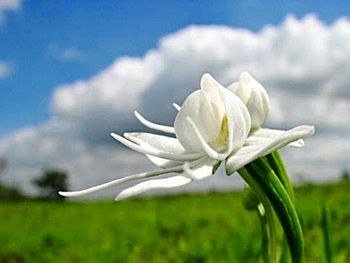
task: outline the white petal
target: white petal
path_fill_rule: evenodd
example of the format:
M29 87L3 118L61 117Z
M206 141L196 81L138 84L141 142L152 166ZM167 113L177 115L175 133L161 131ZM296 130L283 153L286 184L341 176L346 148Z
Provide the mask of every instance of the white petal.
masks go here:
M157 157L150 155L146 155L147 158L154 164L161 168L169 168L180 165L184 163L183 161L175 161L162 158Z
M171 188L181 186L189 183L193 180L199 180L203 179L212 175L212 166L214 163L214 161L208 158L204 158L206 159L199 160L195 162L187 163L183 166L184 172L182 175L178 175L167 178L148 180L137 184L122 191L117 195L116 200L120 200L134 196L152 190L166 188Z
M201 130L202 136L207 140L205 141L210 141L217 137L220 131L221 127L221 120L223 116L219 115L217 108L215 104L209 96L209 94L204 91L201 90L200 95L200 105L198 117L199 117L199 121L197 120L196 126ZM222 104L222 101L219 103Z
M136 111L134 113L137 119L145 126L151 129L157 130L162 132L174 134L175 132L174 128L173 127L157 124L147 120Z
M213 174L213 166L216 162L212 160L209 159L206 161L198 167L198 166L195 168L191 168L189 164L190 163L185 163L184 168L184 176L191 178L189 179L197 180L201 180L210 176Z
M119 201L120 200L128 198L133 196L138 195L151 190L166 188L171 188L181 186L187 184L193 180L189 178L181 175L171 177L167 178L149 180L144 182L139 183L131 187L125 189L119 193L115 199Z
M229 153L236 150L241 147L244 143L247 137L251 127L251 121L249 113L246 107L240 99L236 95L224 88L220 89L220 95L222 99L225 109L226 115L228 119L228 126L229 136L228 140L229 142L228 149Z
M179 104L173 103L172 102L173 107L178 111L180 111L181 107L182 106L177 105Z
M117 134L113 133L110 135L121 143L137 152L154 156L165 159L177 161L186 161L195 160L203 156L203 154L197 153L186 153L180 154L165 152L160 151L156 150L155 149L144 145L142 146L133 142L132 142Z
M201 81L201 90L208 94L208 95L213 102L218 108L218 112L219 116L221 116L225 114L225 109L223 105L222 104L222 99L220 95L220 90L225 88L212 77L209 73L206 73L202 76Z
M222 91L226 89L211 76L211 75L207 73L202 76L201 81L201 108L199 109L200 117L199 115L201 121L198 121L190 116L196 124L196 126L200 129L201 133L205 139L209 142L215 140L220 132L222 123L222 120L226 114L225 106L223 100ZM201 122L206 124L203 128L203 132L201 129Z
M176 138L167 137L167 136L153 134L147 133L139 133L135 132L133 133L125 133L124 136L131 141L136 143L144 147L148 147L153 150L156 150L162 152L166 152L170 153L181 154L185 153L185 150ZM181 162L168 160L166 159L155 157L150 155L146 155L152 162L158 166L163 168L167 168L182 164Z
M268 115L269 111L270 103L268 95L264 87L257 81L247 72L243 72L240 76L239 84L242 89L250 89L251 91L250 98L246 104L251 117L251 122L252 129L256 129L260 128L265 121Z
M275 138L279 136L285 132L285 130L281 130L264 128L260 128L252 133L253 136L248 137L245 144L248 145L259 143L259 141L273 140ZM290 146L298 148L299 148L304 146L304 142L303 139L299 139L299 140L293 142L288 145Z
M222 118L216 117L216 108L215 113L211 104L211 97L209 102L207 99L209 97L203 92L201 90L197 90L188 96L182 106L176 117L174 125L175 129L176 136L185 149L191 152L203 152L201 144L193 130L192 126L188 123L187 118L191 118L196 125L201 135L206 142L214 141L217 136L219 135L221 126ZM222 105L223 104L221 101L220 105Z
M197 152L201 151L200 143L192 131L186 120L186 117L189 116L192 118L199 119L198 115L200 106L200 92L201 91L197 90L190 94L186 99L177 115L175 119L174 125L176 136L181 144L186 149L191 152Z
M200 132L196 125L190 117L187 117L186 119L193 131L192 131L196 138L198 140L202 150L210 157L213 159L218 160L224 160L230 153L231 152L227 151L224 153L220 153L218 152L209 145L203 137Z
M124 133L124 136L128 139L142 146L148 146L157 150L160 151L172 153L181 154L185 152L185 150L183 147L176 138L160 135L148 133L138 132L133 132L131 133Z
M63 196L69 197L73 197L85 195L91 193L105 189L110 187L116 185L133 180L135 180L160 175L173 172L182 172L183 170L183 165L179 166L167 169L163 169L149 172L142 173L131 175L111 181L103 184L79 191L65 192L60 191L59 194Z
M219 160L223 160L228 154L242 146L250 130L250 117L247 108L237 96L223 87L213 78L208 74L204 74L201 80L201 90L191 94L185 101L175 120L175 129L176 135L182 145L190 151L203 151L213 158ZM227 126L227 131L223 129L223 124ZM224 121L227 117L227 123ZM227 135L223 134L227 132Z
M227 89L234 93L236 95L241 99L244 104L248 104L247 103L250 98L251 94L251 86L249 85L240 85L240 83L239 82L235 82L231 84Z
M226 162L226 173L231 174L247 164L262 156L264 156L274 151L302 138L310 136L314 133L314 126L299 126L293 129L286 131L273 139L272 141L267 140L258 144L244 146L239 150L227 158Z

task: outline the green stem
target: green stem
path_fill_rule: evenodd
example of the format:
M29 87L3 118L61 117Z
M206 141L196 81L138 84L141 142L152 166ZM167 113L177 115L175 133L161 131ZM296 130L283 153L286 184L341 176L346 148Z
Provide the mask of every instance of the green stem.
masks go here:
M246 165L245 168L252 176L254 181L258 184L272 205L280 221L288 242L293 262L298 263L302 262L303 258L303 239L302 230L296 210L290 197L280 180L268 164L263 159L259 158L253 162ZM241 169L239 171L240 174Z
M283 160L279 151L275 151L265 156L265 157L268 163L279 179L285 188L290 197L294 204L295 200L294 191L293 186L288 175L288 173L283 161Z
M251 188L259 199L263 207L264 211L258 210L261 222L263 238L262 241L262 250L263 258L264 262L269 263L273 263L277 262L277 251L278 245L276 227L274 219L273 211L272 207L263 190L256 182L248 170L243 167L239 171L239 173L246 182Z
M287 170L284 164L283 160L279 151L275 151L262 158L264 158L267 161L270 166L274 171L277 176L285 188L285 189L289 195L293 203L295 203L295 198L293 186L289 177L288 174ZM282 250L281 253L280 262L282 263L289 262L288 259L289 257L287 249L288 249L286 242L287 241L283 238Z
M269 247L270 233L268 227L267 228L268 223L266 218L264 212L265 214L265 211L263 211L264 213L262 213L261 209L263 209L264 209L262 204L260 203L261 208L260 210L258 205L256 208L257 212L257 213L260 220L261 230L262 235L261 246L262 258L264 263L269 263L270 261L270 251Z

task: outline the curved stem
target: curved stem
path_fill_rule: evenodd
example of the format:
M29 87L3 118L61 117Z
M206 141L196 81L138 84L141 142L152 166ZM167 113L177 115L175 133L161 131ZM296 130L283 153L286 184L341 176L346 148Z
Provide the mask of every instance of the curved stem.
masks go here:
M238 171L241 176L252 189L259 199L262 205L263 209L258 208L259 216L261 221L263 237L262 244L262 248L263 258L264 262L269 263L273 263L277 262L277 247L278 247L276 227L274 219L273 211L272 207L263 190L250 173L247 169L243 167Z
M280 153L277 149L276 151L273 152L262 158L268 162L268 163L282 183L290 197L293 203L295 203L295 198L293 186L291 181L288 175L288 173ZM283 237L282 252L280 258L280 262L282 263L286 262L289 258L287 245L285 237Z
M261 188L273 207L280 221L287 239L291 254L292 259L294 263L300 263L303 259L303 245L304 245L301 225L293 203L289 195L280 180L271 168L263 159L260 158L248 164L244 167L251 174L255 181Z
M268 163L278 177L281 182L285 188L290 197L294 204L295 199L293 186L289 177L288 174L287 170L284 164L283 160L279 151L275 151L265 156L265 157Z
M262 204L261 203L258 205L262 205L260 210L258 206L256 208L258 216L259 220L260 218L261 232L262 233L261 248L262 258L264 263L269 263L270 261L270 250L268 245L269 243L270 237L270 233L268 228L267 227L267 222L268 224L266 217L261 213L261 209L262 209L264 209Z

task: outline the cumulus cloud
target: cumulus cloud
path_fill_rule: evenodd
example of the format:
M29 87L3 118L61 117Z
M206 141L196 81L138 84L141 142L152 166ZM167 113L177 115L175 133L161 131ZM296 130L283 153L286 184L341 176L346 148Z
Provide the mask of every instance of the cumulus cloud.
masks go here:
M309 180L328 180L348 164L345 156L349 156L350 106L350 21L343 17L329 25L324 24L315 15L309 15L299 20L290 15L278 26L268 26L257 32L223 26L191 26L162 38L156 49L148 51L142 58L123 57L118 59L106 69L87 80L81 80L57 87L52 99L53 117L39 127L26 128L0 140L0 154L6 156L9 163L6 180L26 185L30 177L38 173L41 167L54 166L64 167L71 172L71 183L74 188L78 188L152 167L145 158L113 143L108 134L112 131L120 132L141 129L133 117L132 110L139 109L146 117L171 125L176 112L171 107L172 102L181 103L188 94L198 87L200 77L204 72L209 72L222 83L227 85L238 78L240 72L247 70L267 88L272 100L272 107L267 126L285 128L305 123L316 125L317 133L314 139L308 140L305 150L284 150L292 174L303 173L308 175ZM234 186L238 181L219 176L202 183L200 187Z
M3 61L0 60L0 79L1 79L5 78L9 76L11 72L11 66L7 63Z
M0 26L5 20L5 15L7 12L11 12L19 10L21 6L21 0L0 0Z

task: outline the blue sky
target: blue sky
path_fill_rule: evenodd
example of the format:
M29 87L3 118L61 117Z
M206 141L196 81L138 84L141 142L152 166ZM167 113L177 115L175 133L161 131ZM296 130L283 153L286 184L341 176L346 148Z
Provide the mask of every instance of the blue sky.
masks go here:
M11 133L20 127L37 124L50 117L50 100L54 89L60 84L73 82L79 79L85 79L97 73L121 56L141 56L148 50L156 47L159 39L163 36L192 24L217 24L245 28L256 31L269 24L279 24L289 12L299 17L309 13L315 13L322 21L329 23L340 17L350 13L350 5L342 1L263 1L222 1L198 1L24 1L18 10L5 13L5 20L0 27L0 61L6 62L11 70L7 77L0 78L0 113L1 117L0 136Z

